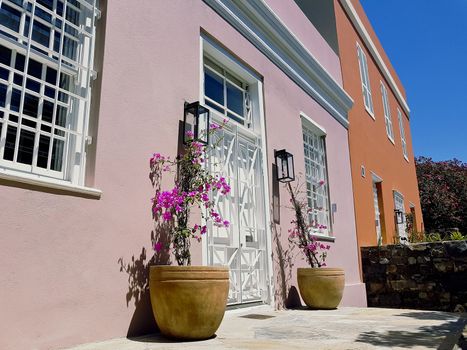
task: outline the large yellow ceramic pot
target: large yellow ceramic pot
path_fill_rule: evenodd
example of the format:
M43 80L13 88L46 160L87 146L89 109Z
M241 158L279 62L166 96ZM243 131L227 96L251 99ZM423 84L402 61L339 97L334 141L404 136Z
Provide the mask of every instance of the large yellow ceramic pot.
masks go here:
M150 295L153 312L160 331L167 337L188 340L200 340L212 337L217 330L223 318L226 306L229 288L229 271L227 267L198 266L151 266L149 279L150 287Z
M314 309L336 309L342 299L345 282L345 278L343 269L337 268L297 268L297 274L298 284L301 296L307 306Z

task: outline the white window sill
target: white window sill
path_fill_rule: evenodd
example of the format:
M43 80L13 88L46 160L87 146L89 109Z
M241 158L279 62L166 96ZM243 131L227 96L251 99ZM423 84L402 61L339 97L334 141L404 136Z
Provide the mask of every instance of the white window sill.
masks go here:
M410 162L408 157L404 155L404 158L409 164Z
M388 135L387 134L388 138L393 145L395 145L395 143L394 139L393 139Z
M372 111L365 105L365 109L366 111L374 121L376 120L375 117L374 112L370 112Z
M33 175L18 173L16 172L14 173L8 170L0 168L0 180L5 180L39 187L49 189L53 189L68 192L72 194L82 195L93 198L98 199L102 196L102 191L98 189L81 186L73 185L69 183L62 182L39 175Z
M313 234L313 236L316 240L321 241L331 242L335 242L336 238L337 237L332 236L328 236L319 234Z

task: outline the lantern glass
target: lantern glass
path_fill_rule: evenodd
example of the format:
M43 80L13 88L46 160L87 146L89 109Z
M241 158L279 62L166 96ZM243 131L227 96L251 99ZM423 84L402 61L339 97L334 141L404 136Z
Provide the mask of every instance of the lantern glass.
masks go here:
M199 142L206 145L209 143L209 121L210 117L209 110L198 103L200 102L189 103L185 103L184 117L183 128L183 141L186 145L190 140Z
M285 150L275 151L275 159L277 171L277 180L281 182L289 182L295 180L294 170L293 155Z

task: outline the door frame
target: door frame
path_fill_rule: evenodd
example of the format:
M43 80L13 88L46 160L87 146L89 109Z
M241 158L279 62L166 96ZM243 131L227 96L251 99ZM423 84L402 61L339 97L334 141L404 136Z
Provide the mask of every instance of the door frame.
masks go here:
M200 102L204 105L204 74L203 57L208 47L211 50L216 50L218 54L216 58L220 59L221 63L227 66L235 66L243 71L256 81L258 94L257 109L259 116L262 158L264 197L264 211L266 242L267 267L266 274L268 293L265 303L270 304L274 303L274 276L272 256L272 237L270 224L271 222L269 203L270 196L269 171L268 163L269 155L266 138L266 126L264 106L264 88L262 80L259 74L252 74L251 69L247 69L240 61L230 54L230 51L223 47L217 42L210 40L208 36L201 34L199 40L200 40L198 62L199 80L198 97ZM202 238L202 265L208 265L208 241L205 235Z

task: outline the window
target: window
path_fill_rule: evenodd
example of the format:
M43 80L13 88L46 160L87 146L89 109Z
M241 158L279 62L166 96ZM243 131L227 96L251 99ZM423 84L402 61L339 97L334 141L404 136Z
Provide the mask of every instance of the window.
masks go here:
M357 52L359 64L361 81L362 81L362 89L365 108L374 119L374 112L372 98L371 93L371 89L369 77L367 60L366 56L361 47L357 44Z
M400 133L402 146L403 154L405 159L408 160L407 148L405 134L403 122L402 114L400 110L398 108L398 118Z
M321 131L316 129L311 125L305 122L302 124L303 132L303 136L305 160L306 185L308 206L310 211L308 219L310 223L314 228L314 232L318 234L327 235L331 232L330 223L329 187L326 162L325 135Z
M386 130L388 138L390 139L393 144L394 142L393 126L392 123L390 109L388 98L387 90L384 84L381 81L381 89L383 106L385 119Z
M95 28L95 19L98 12L95 0L2 0L0 4L0 170L8 169L24 173L41 175L79 185L84 184L85 145L86 141L90 98L90 83L94 75L92 70Z
M216 110L228 118L232 119L241 124L250 127L251 121L251 112L249 90L248 85L239 78L216 63L208 57L204 57L204 96L206 105Z

